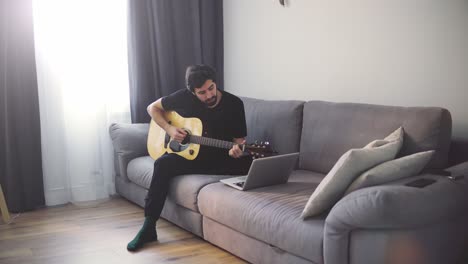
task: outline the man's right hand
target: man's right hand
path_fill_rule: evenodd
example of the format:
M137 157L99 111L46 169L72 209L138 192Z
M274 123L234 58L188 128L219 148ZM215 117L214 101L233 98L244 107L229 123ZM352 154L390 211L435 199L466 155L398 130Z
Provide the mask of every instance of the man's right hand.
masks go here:
M187 135L187 133L184 129L175 127L171 125L166 131L172 139L173 139L179 142L180 143L184 140Z

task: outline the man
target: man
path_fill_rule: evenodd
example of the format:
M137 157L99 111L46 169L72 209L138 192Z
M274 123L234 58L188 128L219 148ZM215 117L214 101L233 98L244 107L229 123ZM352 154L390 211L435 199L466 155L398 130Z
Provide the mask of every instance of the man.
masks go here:
M243 102L237 97L225 91L221 91L217 89L214 69L206 65L194 65L188 67L186 73L186 89L182 89L168 96L159 99L148 106L147 110L152 119L175 140L182 142L187 134L185 130L173 126L164 119L164 111L175 111L183 117L195 117L201 119L203 126L203 136L229 141L240 144L245 143L246 131L246 123ZM169 189L170 179L177 175L188 174L230 174L235 175L246 174L251 164L251 158L243 153L237 144L228 151L218 148L202 146L196 159L190 161L176 154L165 154L155 161L152 181L145 202L145 220L143 226L136 236L127 246L128 251L135 251L141 248L146 243L157 240L157 234L155 228L155 223L159 219Z

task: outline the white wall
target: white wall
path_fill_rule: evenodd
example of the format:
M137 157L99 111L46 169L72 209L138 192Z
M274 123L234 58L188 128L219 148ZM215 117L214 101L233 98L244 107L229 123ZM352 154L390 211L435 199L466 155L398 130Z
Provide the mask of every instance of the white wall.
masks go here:
M468 98L468 0L341 0L289 0L287 8L280 6L277 0L224 0L225 89L238 95L267 99L322 100L344 102L356 102L408 106L442 106L451 111L454 124L453 137L468 139L468 108L465 103Z

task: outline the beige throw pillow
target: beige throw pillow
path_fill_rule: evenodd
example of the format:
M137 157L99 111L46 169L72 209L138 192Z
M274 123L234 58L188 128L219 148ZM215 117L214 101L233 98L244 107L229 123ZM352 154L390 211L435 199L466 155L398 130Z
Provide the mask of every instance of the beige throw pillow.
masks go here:
M365 171L381 163L395 158L403 143L404 132L401 127L383 140L377 140L370 143L361 149L352 149L343 154L331 170L320 183L309 199L302 213L301 217L304 219L311 216L319 215L332 207L343 195L348 187L354 179Z
M348 188L345 193L345 195L360 188L368 187L378 185L419 174L427 164L435 151L431 150L410 155L397 159L388 161L378 165L365 172L356 178Z
M404 135L404 129L401 127L400 127L397 129L388 136L382 140L383 139L375 140L366 145L364 148L373 148L381 146L388 143L392 141L400 141L402 145L403 141Z

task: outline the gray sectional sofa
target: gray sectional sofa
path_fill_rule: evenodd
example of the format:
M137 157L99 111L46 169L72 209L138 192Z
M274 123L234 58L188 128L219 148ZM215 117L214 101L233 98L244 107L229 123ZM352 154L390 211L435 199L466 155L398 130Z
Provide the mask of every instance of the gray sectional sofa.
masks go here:
M174 178L162 215L167 220L252 263L305 263L346 264L405 263L466 263L468 247L468 162L447 168L448 153L451 140L451 115L446 109L431 107L401 107L348 103L337 103L318 101L268 101L242 97L245 106L248 131L248 141L259 140L269 141L279 153L301 152L299 162L288 183L242 192L223 185L218 180L230 176L216 175L185 175ZM437 151L426 169L446 169L456 174L466 174L465 178L455 181L444 176L428 173L378 186L358 190L344 197L327 213L304 220L300 218L301 212L313 191L343 153L352 148L360 148L375 139L383 138L401 125L406 132L400 156L433 149ZM154 161L149 157L146 147L148 124L112 124L110 131L115 150L116 188L120 195L143 207L145 196L151 180ZM404 184L418 177L432 178L438 180L434 184L421 188L409 187Z

